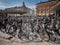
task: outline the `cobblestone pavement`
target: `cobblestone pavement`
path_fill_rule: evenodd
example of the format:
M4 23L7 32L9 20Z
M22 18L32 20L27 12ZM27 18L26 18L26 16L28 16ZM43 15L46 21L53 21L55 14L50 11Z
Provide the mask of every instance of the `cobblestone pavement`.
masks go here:
M0 39L0 45L60 45L60 44L58 44L47 42L27 42L23 43L15 42L9 42L5 40Z
M48 42L42 41L44 42L24 42L17 39L13 38L13 40L9 40L2 38L1 37L1 36L6 38L9 37L7 34L2 34L4 33L0 32L0 45L60 45L60 43ZM18 41L17 42L17 40L18 40Z

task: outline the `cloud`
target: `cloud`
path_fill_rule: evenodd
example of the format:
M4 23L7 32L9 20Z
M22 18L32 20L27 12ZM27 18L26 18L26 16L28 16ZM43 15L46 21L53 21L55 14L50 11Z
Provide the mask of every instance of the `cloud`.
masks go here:
M32 6L28 6L29 8L34 9L37 7L34 5L30 5Z
M0 2L0 9L4 9L7 8L12 7L12 6L4 4L3 2Z
M0 9L3 9L13 7L17 5L10 5L12 6L8 5L3 4L5 3L0 2Z
M3 4L5 3L0 2L0 9L3 9L7 7Z
M21 6L22 4L21 5L19 4L7 5L3 4L5 3L0 2L0 9L11 8L9 7ZM30 9L35 9L35 5L27 5L27 7L32 8Z

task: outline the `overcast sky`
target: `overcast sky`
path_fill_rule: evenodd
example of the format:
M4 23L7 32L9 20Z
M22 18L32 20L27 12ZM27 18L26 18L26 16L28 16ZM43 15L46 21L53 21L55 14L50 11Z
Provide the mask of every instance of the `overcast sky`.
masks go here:
M31 8L35 8L36 3L47 1L48 0L0 0L0 9L11 8L9 7L21 6L23 1L24 1L27 7Z

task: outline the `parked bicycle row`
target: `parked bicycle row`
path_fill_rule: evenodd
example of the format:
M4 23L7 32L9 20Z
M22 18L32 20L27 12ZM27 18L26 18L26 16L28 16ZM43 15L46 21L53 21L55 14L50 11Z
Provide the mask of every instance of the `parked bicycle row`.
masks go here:
M6 33L15 37L19 38L19 39L24 41L25 40L33 41L37 39L37 38L41 38L42 41L46 39L48 39L48 41L51 40L52 41L56 41L57 40L57 36L60 36L60 20L56 20L55 18L50 18L48 17L44 18L46 17L40 18L42 17L38 18L34 17L36 18L23 18L25 19L22 18L18 20L17 18L13 19L7 19L9 18L0 20L0 31L3 31L1 32Z

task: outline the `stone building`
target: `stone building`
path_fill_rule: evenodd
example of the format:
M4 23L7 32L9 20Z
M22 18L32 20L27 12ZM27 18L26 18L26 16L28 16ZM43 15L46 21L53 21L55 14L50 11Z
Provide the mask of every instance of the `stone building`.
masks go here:
M24 2L23 1L23 5L22 6L18 6L5 9L4 12L8 13L7 14L7 16L21 16L22 15L27 16L34 15L34 10L31 9L26 6Z

